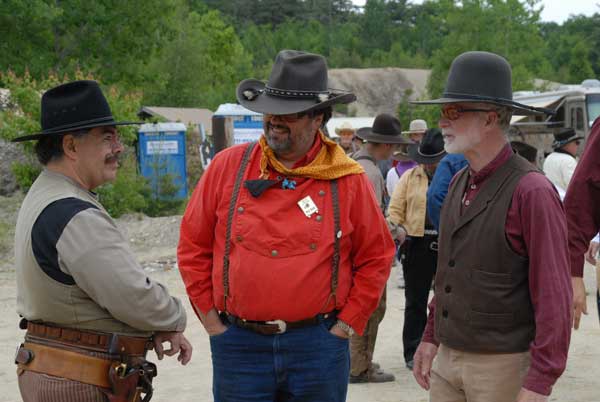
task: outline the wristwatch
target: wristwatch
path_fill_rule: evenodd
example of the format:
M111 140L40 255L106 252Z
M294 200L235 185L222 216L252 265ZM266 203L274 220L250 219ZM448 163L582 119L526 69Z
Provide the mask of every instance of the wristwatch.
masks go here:
M334 326L336 326L343 330L345 332L346 332L349 337L351 337L355 332L352 327L348 324L338 319Z

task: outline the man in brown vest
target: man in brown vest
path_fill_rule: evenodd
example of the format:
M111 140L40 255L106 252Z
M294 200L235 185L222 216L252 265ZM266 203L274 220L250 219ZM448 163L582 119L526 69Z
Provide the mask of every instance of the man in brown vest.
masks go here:
M458 56L452 64L443 98L423 102L442 106L439 125L443 132L446 152L464 154L470 165L454 177L442 209L439 236L439 250L435 292L425 333L414 357L414 376L422 387L430 390L431 401L506 402L547 401L553 385L565 368L570 338L572 292L568 259L566 220L558 194L550 182L530 163L512 151L506 135L512 114L539 114L546 111L512 102L511 67L504 58L488 52L467 52Z

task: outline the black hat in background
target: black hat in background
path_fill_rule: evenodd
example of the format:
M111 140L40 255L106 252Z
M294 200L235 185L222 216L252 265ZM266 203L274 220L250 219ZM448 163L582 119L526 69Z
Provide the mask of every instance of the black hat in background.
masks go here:
M377 115L373 123L372 127L364 127L357 130L356 135L358 137L369 142L375 143L394 144L411 144L411 141L402 136L401 123L397 118L389 114L383 113L378 115Z
M14 138L12 142L18 142L32 140L38 140L43 137L97 127L108 126L142 124L138 122L123 121L118 123L114 118L108 103L96 81L82 80L63 84L50 89L43 94L41 101L41 132Z
M552 145L553 148L556 149L560 148L565 145L571 142L583 139L583 136L578 136L573 128L565 128L560 130L554 134L554 141Z
M420 164L433 164L438 162L447 154L444 148L444 142L442 133L439 128L430 128L425 133L420 143L410 145L408 148L408 156L414 161Z
M511 141L510 144L514 152L521 156L533 164L537 164L537 154L538 150L533 146L523 142L519 141Z

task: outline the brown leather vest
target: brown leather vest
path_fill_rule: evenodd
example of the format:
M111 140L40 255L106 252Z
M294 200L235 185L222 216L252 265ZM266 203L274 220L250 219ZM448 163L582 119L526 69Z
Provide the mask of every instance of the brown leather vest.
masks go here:
M450 188L441 212L437 274L435 284L436 305L435 320L435 338L447 346L459 350L488 353L513 353L527 351L535 333L534 311L531 304L528 283L528 259L519 255L512 250L506 238L505 229L506 219L514 191L520 179L528 172L537 170L528 162L518 155L514 155L481 184L481 188L470 206L466 207L461 215L461 203L469 178L468 168L460 172Z

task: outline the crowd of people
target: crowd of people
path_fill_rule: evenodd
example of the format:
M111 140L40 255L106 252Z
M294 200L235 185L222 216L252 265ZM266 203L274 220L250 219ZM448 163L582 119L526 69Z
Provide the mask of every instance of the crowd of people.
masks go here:
M418 384L429 392L431 402L545 402L566 366L572 326L578 329L581 313L587 313L583 275L584 257L592 261L599 245L591 241L600 228L599 121L594 124L580 162L575 161L580 138L570 128L555 133L554 151L545 159L543 172L537 168L537 149L521 142L509 142L507 134L512 116L551 113L512 101L511 65L494 53L473 51L460 54L452 63L442 98L419 102L441 109L437 127L428 127L426 121L415 118L405 132L396 116L379 114L370 127L354 128L346 123L337 130L339 144L323 130L336 105L355 101L352 92L329 89L326 60L320 55L287 49L278 53L267 82L251 79L240 82L235 95L242 106L263 115L264 133L258 142L234 146L218 153L200 179L183 216L177 253L179 270L192 307L210 339L214 401L345 401L349 383L394 382L394 376L372 360L379 327L386 310L386 284L395 263L404 292L403 360ZM17 308L26 337L15 357L21 394L25 402L66 401L134 402L151 399L156 366L145 358L152 347L159 357L176 355L183 365L192 358L192 346L183 334L187 319L182 303L143 271L114 222L98 200L93 189L115 178L122 149L117 126L136 123L116 121L96 81L75 81L53 88L42 94L41 131L19 137L15 141L36 141L34 149L44 169L26 196L18 216L16 235Z

